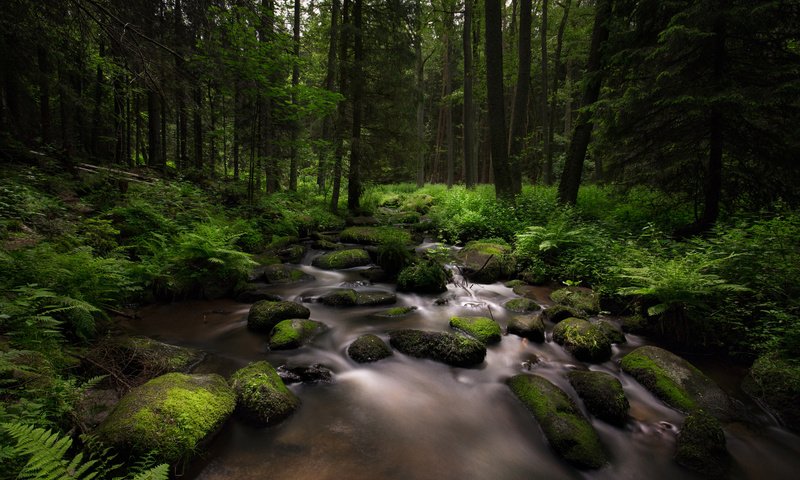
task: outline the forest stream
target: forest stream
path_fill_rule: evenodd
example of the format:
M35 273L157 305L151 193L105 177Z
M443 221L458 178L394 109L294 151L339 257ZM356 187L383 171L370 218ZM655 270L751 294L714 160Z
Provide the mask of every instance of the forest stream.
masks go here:
M130 331L163 341L204 350L209 355L194 371L229 374L251 362L265 359L275 366L325 365L335 373L331 382L293 384L288 387L301 399L301 407L290 417L275 427L256 428L233 416L202 453L188 465L183 478L196 479L492 479L645 478L650 479L701 478L673 462L677 431L685 416L665 405L619 368L619 358L649 341L628 333L626 344L614 345L612 360L590 365L578 361L550 338L551 323L545 343L534 343L514 335L504 335L500 343L490 346L484 362L476 368L459 368L399 353L375 363L357 364L346 355L347 346L362 333L373 333L386 340L388 331L400 328L447 331L450 316L491 316L504 328L513 315L501 305L516 294L500 283L488 285L451 282L445 295L397 294L397 305L418 307L411 314L393 319L379 316L387 307L330 307L313 300L327 290L343 287L395 292L394 284L366 282L357 269L330 271L311 267L311 260L321 251L308 251L299 267L315 280L271 287L276 295L305 304L311 311L311 319L325 323L330 328L301 349L269 352L266 335L248 331L246 319L250 305L229 300L193 301L149 306L139 311L140 319L128 321ZM800 438L783 429L738 389L743 372L713 360L688 358L722 386L748 420L724 424L727 446L732 458L731 479L792 479L800 469ZM611 464L595 471L578 471L553 453L536 421L504 383L510 376L529 371L545 377L570 394L593 425L611 456ZM575 368L606 371L619 378L630 403L630 418L622 429L590 416L567 381L564 373ZM548 288L534 290L535 301L544 307L551 305ZM435 304L437 298L449 299L445 304Z

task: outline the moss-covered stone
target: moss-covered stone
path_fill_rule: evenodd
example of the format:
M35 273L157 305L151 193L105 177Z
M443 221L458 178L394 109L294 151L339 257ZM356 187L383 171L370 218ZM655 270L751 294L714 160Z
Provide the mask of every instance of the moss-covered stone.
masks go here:
M313 242L312 245L313 248L321 250L337 250L347 248L342 245L326 239L318 239Z
M519 313L528 313L540 310L541 308L536 302L530 299L526 298L515 298L511 299L504 303L503 307L512 312Z
M447 271L442 266L435 262L431 261L421 261L403 269L398 276L397 287L398 291L421 293L440 293L446 291L449 278Z
M626 343L626 339L624 334L617 326L606 320L599 320L594 323L603 333L609 340L613 344L621 344Z
M236 297L236 301L243 303L253 303L265 300L272 301L282 301L282 296L275 294L271 287L264 284L250 283L243 288Z
M282 321L275 325L270 334L269 347L272 350L284 350L298 348L304 344L309 342L315 336L325 330L326 326L323 323L312 320L304 319L288 319Z
M599 363L606 361L610 358L612 353L610 341L598 327L583 319L575 318L569 318L557 324L553 330L553 340L564 347L568 351L579 360L590 362Z
M363 249L344 249L327 253L315 258L312 262L315 267L326 269L344 269L368 265L372 262L369 253Z
M343 289L337 289L326 293L319 297L319 301L325 305L338 307L349 306L356 306L357 294L355 290L342 288Z
M121 338L116 341L114 346L119 349L117 354L124 357L127 364L132 370L129 374L144 374L151 377L171 372L186 372L203 359L204 355L201 351L195 349L173 345L157 341L147 337L139 336Z
M348 347L347 352L350 357L355 361L359 363L365 363L378 361L394 354L389 347L384 341L377 336L372 334L366 334L359 337Z
M394 307L386 310L377 314L377 316L390 318L401 317L409 314L417 310L419 308L415 306L402 306L400 307Z
M629 403L625 395L620 381L612 375L597 371L583 371L573 370L568 373L568 378L571 384L583 401L588 411L594 416L614 425L620 426L625 424L628 417Z
M396 349L408 355L420 358L426 358L459 367L467 367L477 365L483 362L486 352L486 348L483 343L468 336L446 332L434 332L409 329L390 331L390 344Z
M553 291L550 295L551 300L559 304L569 306L582 311L589 315L594 315L600 312L599 303L599 296L593 292L588 290L580 289L573 287L568 287Z
M715 417L701 410L696 410L687 416L678 434L675 458L678 464L711 478L721 478L725 477L730 467L731 459L726 447L726 439L720 423Z
M304 306L294 302L286 301L271 301L265 300L254 303L249 312L247 322L248 328L257 332L267 333L271 331L276 324L282 320L297 318L302 318L306 319L310 317L310 310Z
M544 378L537 375L518 375L509 379L507 383L512 391L533 414L539 423L553 450L565 459L579 468L596 469L608 462L608 456L596 432L565 392Z
M511 247L503 244L489 241L474 241L468 243L457 255L458 260L463 264L463 271L469 280L477 283L488 284L496 282L502 278L510 276L514 273L514 265L510 259Z
M372 306L389 305L395 303L397 299L394 293L379 290L359 291L343 288L334 290L325 294L320 297L320 301L326 305L339 307L348 306Z
M170 373L156 378L132 390L124 396L95 433L103 442L141 455L152 454L156 460L172 463L189 456L198 448L202 441L215 432L233 411L236 404L236 395L221 376L215 374L189 375L178 373Z
M462 331L474 337L485 344L491 344L500 342L501 338L501 330L499 325L492 319L484 317L451 317L449 324L451 327Z
M379 290L364 290L362 291L357 291L356 305L361 306L377 306L390 305L396 303L397 299L396 295L390 292Z
M273 425L283 420L293 413L300 404L299 400L285 385L272 365L265 361L261 361L250 364L234 373L230 379L230 383L236 395L237 401L237 412L259 426Z
M266 282L270 284L286 284L313 280L315 278L298 268L283 264L276 264L264 267L263 277Z
M800 433L800 380L800 363L791 363L775 354L767 354L757 359L751 368L748 376L742 384L744 391L751 396L763 402L787 427L795 432Z
M701 408L714 415L721 418L727 417L730 411L730 402L727 396L715 383L687 361L663 349L653 346L642 346L628 354L620 361L621 368L668 405L685 413Z
M547 308L542 312L543 318L554 323L558 323L568 318L586 318L586 316L583 312L571 307L564 305L557 304Z
M409 243L411 239L410 234L404 230L399 228L385 226L377 227L359 227L355 226L348 228L341 232L340 237L340 241L347 243L354 243L368 245L378 245L390 241L401 241L404 243Z
M649 328L648 320L641 315L633 315L622 318L622 330L629 333L638 334L646 333Z
M525 315L523 316L516 316L511 319L507 327L507 333L519 336L535 342L542 343L545 339L545 327L541 315Z
M504 283L504 286L508 288L514 288L528 285L525 281L518 279L513 279L515 280L511 280Z
M295 263L300 263L307 250L305 246L298 244L294 244L281 249L276 252L277 256L281 259L282 262Z

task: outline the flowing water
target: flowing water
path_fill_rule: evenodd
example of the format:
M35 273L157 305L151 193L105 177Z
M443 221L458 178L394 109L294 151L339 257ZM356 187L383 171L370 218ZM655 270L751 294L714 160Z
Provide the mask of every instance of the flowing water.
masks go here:
M643 338L627 334L628 343L615 348L612 360L599 365L584 365L553 342L538 344L507 334L498 345L490 346L483 365L465 370L396 353L392 357L372 364L355 364L346 354L347 345L363 333L374 333L389 341L386 332L397 327L448 331L448 319L454 315L492 316L504 328L512 315L500 306L515 295L510 289L499 284L462 287L449 285L447 305L434 306L437 295L398 294L398 304L419 307L414 313L397 319L375 316L387 307L334 308L308 301L312 319L324 322L331 328L306 346L293 351L269 352L265 336L246 329L246 318L250 305L227 300L186 302L148 307L139 312L142 318L129 326L134 332L172 343L202 349L210 354L197 370L227 375L252 361L267 360L274 365L300 366L321 363L336 373L330 384L291 384L303 405L288 419L276 427L254 428L234 416L187 469L184 478L212 480L223 479L438 479L567 479L578 478L649 479L700 478L672 461L676 436L684 415L668 408L617 367L622 355L646 342ZM611 464L597 471L578 471L553 455L536 421L503 383L514 374L529 371L542 375L575 396L564 376L569 369L586 367L612 373L620 379L631 405L629 422L622 430L592 418L592 422L612 456ZM771 418L743 397L729 368L699 365L740 401L740 408L748 412L748 423L731 423L725 427L728 448L733 458L732 479L790 479L800 475L800 438L776 426ZM274 287L275 293L295 302L343 285L360 287L364 282L357 270L328 272L310 266L311 251L300 268L317 278L313 282ZM540 305L549 305L548 291L544 288L536 291ZM394 291L394 284L375 284L368 287Z

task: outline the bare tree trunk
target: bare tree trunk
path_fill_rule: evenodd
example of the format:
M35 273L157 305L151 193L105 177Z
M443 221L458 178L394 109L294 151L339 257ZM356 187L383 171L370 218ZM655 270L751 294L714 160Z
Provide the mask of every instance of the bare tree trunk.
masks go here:
M464 78L463 131L463 141L464 177L466 188L472 188L476 182L476 174L473 163L474 151L474 127L473 82L472 28L472 0L465 0L465 7L463 31Z
M50 99L50 79L52 71L51 65L48 57L48 53L46 48L39 46L37 50L39 73L38 77L40 100L40 131L42 144L47 145L52 143L52 139Z
M348 211L357 212L360 206L361 182L360 164L361 160L361 136L363 92L363 77L362 72L364 59L362 21L362 8L363 0L354 0L353 16L354 36L354 61L352 78L353 82L353 114L351 150L348 180Z
M346 101L341 101L337 107L337 129L336 147L334 153L333 184L331 198L331 211L337 212L341 188L342 168L342 164L344 153L344 139L346 120ZM347 59L350 27L349 22L350 0L343 0L341 31L339 46L339 92L346 97L348 92L348 80Z
M553 170L551 148L551 138L549 132L549 127L551 123L549 119L552 114L548 109L548 61L547 57L548 51L547 47L548 15L548 0L542 0L542 9L540 35L541 53L541 99L543 146L544 180L546 185L551 185L553 180Z
M294 0L293 37L293 46L294 62L292 74L292 104L295 108L297 104L297 90L299 83L299 68L300 46L300 0ZM294 120L291 133L289 191L297 191L298 173L298 151L297 144L299 136L299 122Z
M453 7L447 2L443 0L442 4L444 12L443 27L444 25L444 39L445 45L443 67L443 94L444 100L443 104L444 124L444 129L446 145L446 183L448 188L452 187L454 180L454 151L455 147L453 127L453 117L450 96L452 92L452 68L453 46L452 42L454 17Z
M339 32L340 0L332 0L330 32L329 33L329 45L327 58L326 73L324 84L325 89L332 92L335 87L335 78L337 70L337 44ZM321 192L325 190L328 165L328 160L332 153L330 147L334 145L336 136L335 119L335 113L326 116L323 122L323 127L322 138L330 144L320 156L319 161L317 177L317 183L318 187Z
M485 49L487 80L487 91L489 123L489 131L496 197L500 199L513 199L514 189L511 178L512 174L507 155L507 135L506 131L503 86L503 56L502 33L501 0L485 0Z
M164 169L164 164L161 163L162 156L161 153L161 134L160 129L161 121L160 117L161 111L161 106L156 92L152 91L148 91L147 95L148 99L148 109L149 161L149 165L155 168Z
M563 6L564 10L559 26L557 36L554 64L553 86L551 91L550 108L548 120L548 130L547 135L549 148L545 157L545 163L544 167L545 177L545 184L551 185L553 181L553 147L555 128L554 120L557 107L557 97L559 86L560 75L563 67L561 63L561 57L564 33L568 19L571 4L571 0L567 0Z
M98 155L98 144L100 135L101 121L101 112L103 88L103 81L104 77L102 68L102 64L98 62L96 69L96 74L94 96L94 105L92 123L90 142L90 152L94 155ZM99 50L99 54L101 58L105 56L105 51L104 44L100 42Z
M513 194L521 193L522 161L522 148L526 130L527 110L530 85L531 55L531 20L532 0L520 0L520 16L518 58L518 73L511 119L511 133L509 145L509 155L511 174L511 189Z

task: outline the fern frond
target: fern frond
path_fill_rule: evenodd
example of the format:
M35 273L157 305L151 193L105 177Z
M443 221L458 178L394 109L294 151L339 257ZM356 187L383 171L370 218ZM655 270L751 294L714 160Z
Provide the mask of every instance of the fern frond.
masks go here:
M168 480L169 466L168 464L160 464L146 471L142 472L135 476L132 480Z

